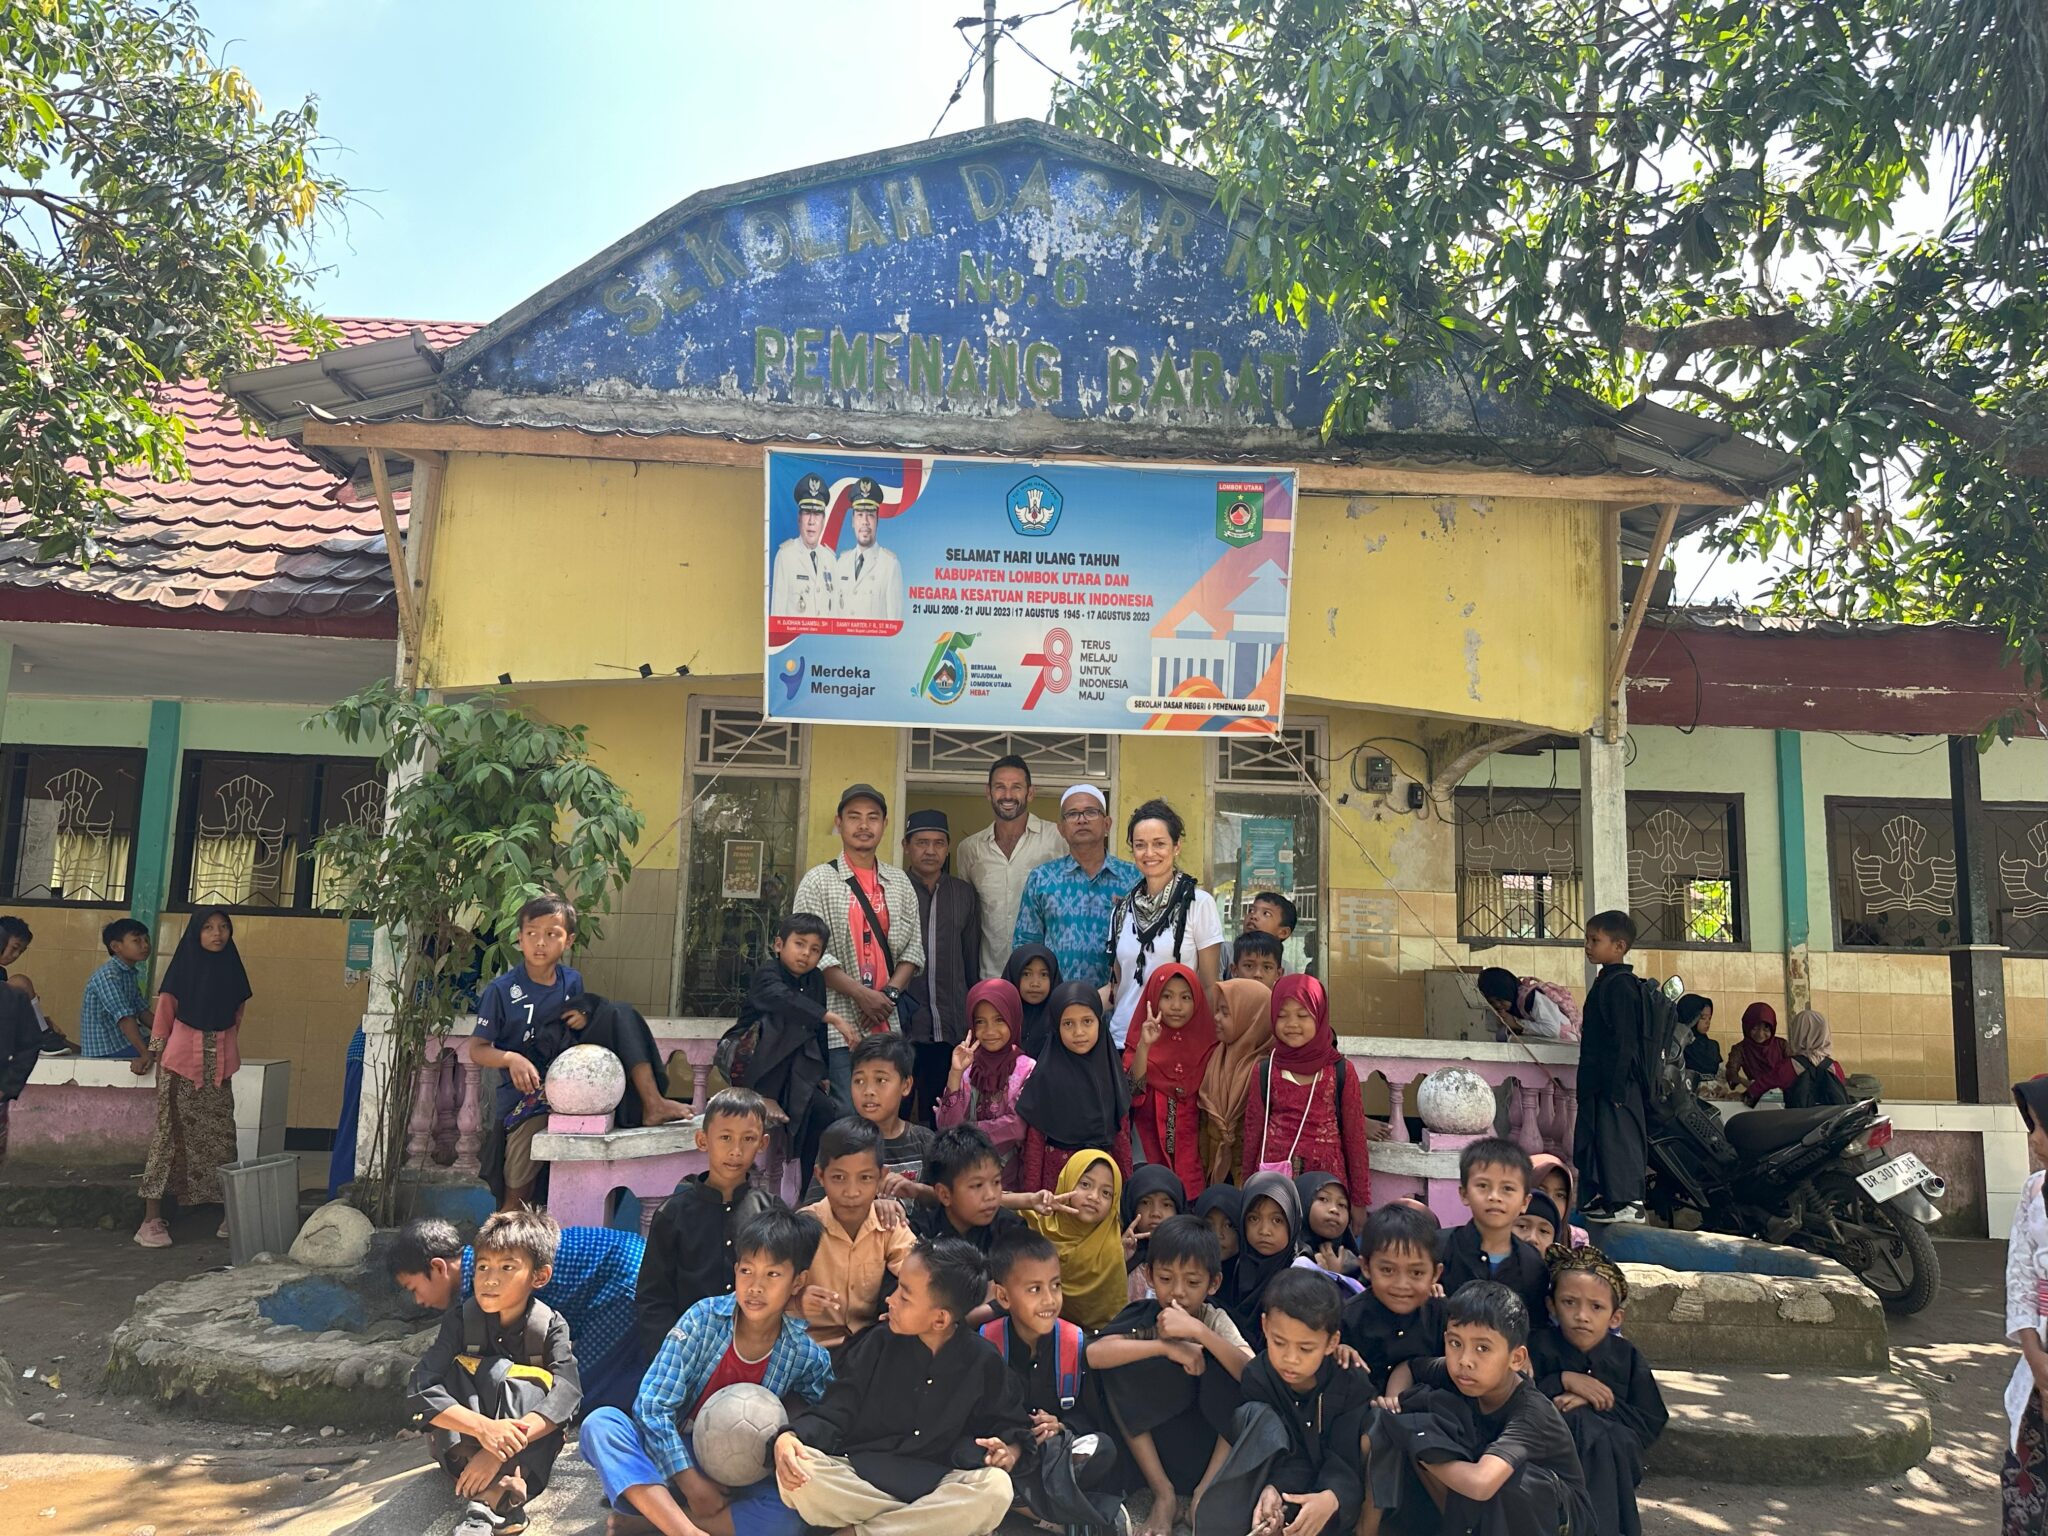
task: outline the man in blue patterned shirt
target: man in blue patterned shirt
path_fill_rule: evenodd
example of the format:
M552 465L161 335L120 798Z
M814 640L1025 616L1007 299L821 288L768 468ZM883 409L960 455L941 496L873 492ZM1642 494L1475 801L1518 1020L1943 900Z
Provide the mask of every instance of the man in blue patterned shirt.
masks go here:
M152 952L148 927L134 918L121 918L105 925L101 937L109 957L88 979L82 995L79 1014L81 1055L88 1058L133 1060L135 1075L143 1075L154 1066L148 1047L149 1021L138 983L139 968Z
M634 1332L634 1294L645 1245L639 1234L606 1228L571 1227L562 1230L549 1283L533 1294L567 1321L583 1389L582 1406L586 1414L598 1406L628 1407L633 1401L641 1378ZM395 1281L421 1306L440 1313L472 1293L474 1256L449 1221L438 1218L418 1218L400 1229L389 1253L389 1267Z
M1020 900L1013 947L1042 943L1055 952L1063 981L1085 980L1101 987L1111 980L1107 951L1110 919L1117 898L1128 893L1141 877L1133 864L1108 854L1110 825L1105 796L1097 786L1083 783L1070 787L1061 798L1060 827L1070 853L1030 871Z
M771 1475L743 1487L722 1487L697 1466L687 1428L708 1401L727 1386L755 1383L784 1400L791 1410L820 1401L832 1376L830 1359L791 1305L815 1256L823 1230L816 1217L775 1206L748 1219L735 1238L734 1291L695 1302L667 1334L645 1375L631 1417L614 1409L598 1409L586 1418L579 1435L579 1452L598 1472L613 1514L606 1527L611 1536L648 1530L679 1536L709 1528L730 1530L734 1536L800 1536L804 1522L783 1500Z

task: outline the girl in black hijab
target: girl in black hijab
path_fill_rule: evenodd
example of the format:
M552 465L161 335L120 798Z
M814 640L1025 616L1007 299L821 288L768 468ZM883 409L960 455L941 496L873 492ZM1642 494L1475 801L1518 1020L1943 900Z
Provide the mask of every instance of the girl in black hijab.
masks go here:
M1685 1069L1707 1076L1718 1076L1723 1071L1722 1047L1709 1035L1714 1009L1711 1000L1702 995L1688 993L1680 998L1675 1006L1678 1019L1692 1031L1687 1037L1684 1049Z
M1123 1227L1127 1271L1135 1271L1149 1262L1149 1232L1169 1216L1187 1213L1188 1204L1183 1181L1164 1164L1147 1163L1138 1166L1124 1183L1121 1197L1120 1216Z
M146 1216L134 1239L142 1247L170 1247L171 1237L161 1210L166 1193L184 1207L222 1202L218 1168L238 1157L230 1081L239 1064L238 1025L252 990L234 941L232 917L222 907L195 909L159 984L150 1035L151 1054L159 1060L157 1117L141 1187Z
M1002 972L1002 978L1018 989L1023 1008L1019 1045L1023 1055L1037 1062L1050 1044L1055 1022L1050 1015L1051 993L1061 985L1062 978L1058 960L1051 949L1041 944L1027 944L1013 951ZM1026 990L1027 971L1035 961L1044 971L1047 989L1035 1004ZM1033 991L1037 990L1035 973L1031 978Z
M1129 1086L1119 1062L1096 987L1086 982L1067 982L1054 989L1045 1003L1052 1028L1045 1048L1018 1097L1015 1109L1027 1128L1019 1168L1020 1191L1053 1190L1066 1161L1076 1152L1091 1148L1108 1150L1127 1179L1130 1171Z
M1292 1266L1301 1249L1303 1214L1298 1190L1291 1177L1275 1171L1256 1174L1243 1185L1243 1208L1240 1224L1240 1246L1236 1269L1227 1288L1219 1293L1219 1301L1256 1353L1265 1347L1260 1304L1266 1287L1273 1277Z

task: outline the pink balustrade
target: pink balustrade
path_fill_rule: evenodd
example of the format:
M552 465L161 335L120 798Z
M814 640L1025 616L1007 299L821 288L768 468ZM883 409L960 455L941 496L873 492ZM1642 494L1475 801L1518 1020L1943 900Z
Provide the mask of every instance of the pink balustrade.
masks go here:
M460 1174L476 1175L484 1122L480 1080L482 1069L469 1061L471 1021L463 1021L455 1034L428 1041L426 1062L417 1087L408 1126L405 1167L420 1169L445 1169ZM695 1103L718 1040L714 1037L657 1034L655 1043L664 1058L679 1050L688 1059L692 1074L689 1084L671 1083L671 1095Z

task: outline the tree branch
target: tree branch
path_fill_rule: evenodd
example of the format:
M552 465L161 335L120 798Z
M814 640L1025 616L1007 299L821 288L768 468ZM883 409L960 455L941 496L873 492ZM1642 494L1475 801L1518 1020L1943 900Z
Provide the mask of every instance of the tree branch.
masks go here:
M1897 391L1897 399L1924 409L1930 420L1963 441L1985 452L2009 473L2024 477L2048 476L2048 442L2039 423L2024 424L2011 418L1983 411L1967 399L1930 381L1918 381Z
M1666 328L1635 324L1622 327L1621 343L1632 350L1661 355L1677 364L1705 350L1741 347L1773 349L1789 346L1815 333L1816 328L1797 312L1791 310L1744 316L1713 317Z

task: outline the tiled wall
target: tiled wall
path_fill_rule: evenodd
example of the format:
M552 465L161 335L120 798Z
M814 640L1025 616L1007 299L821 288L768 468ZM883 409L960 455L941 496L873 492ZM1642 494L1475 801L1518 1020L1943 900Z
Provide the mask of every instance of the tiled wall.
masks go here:
M591 943L579 943L573 963L582 971L587 988L602 996L628 1002L651 1017L671 1013L670 986L678 884L676 869L640 868L627 885L615 894L611 911L603 918L603 937Z
M338 1117L347 1044L366 1006L365 988L344 982L345 921L334 917L242 915L235 918L237 948L249 974L253 992L238 1045L244 1056L287 1059L292 1063L288 1125L332 1129ZM14 908L31 924L35 937L31 949L15 969L33 979L48 1011L71 1038L77 1038L78 1003L85 981L107 957L98 935L106 922L127 915L124 908L32 907ZM185 913L166 913L156 931L155 975L159 978L188 922Z

